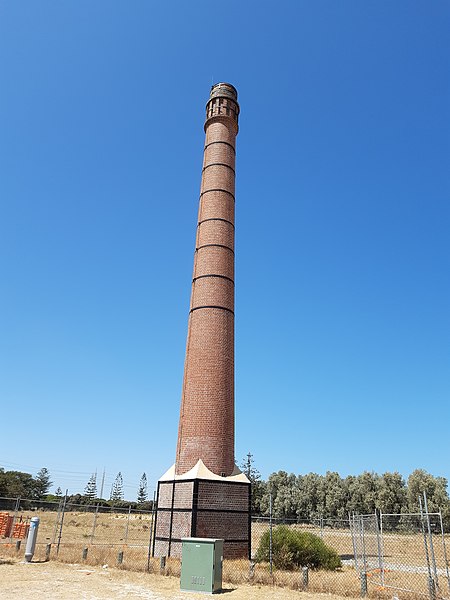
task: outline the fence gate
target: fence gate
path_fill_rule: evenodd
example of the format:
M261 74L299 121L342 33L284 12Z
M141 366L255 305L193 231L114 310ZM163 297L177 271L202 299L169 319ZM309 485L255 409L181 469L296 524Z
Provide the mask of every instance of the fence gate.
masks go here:
M395 590L400 598L403 592L413 593L431 600L450 599L450 586L449 563L446 550L446 539L440 513L429 513L423 505L419 513L357 515L350 515L350 526L354 552L355 568L367 588L374 587L380 589Z
M374 584L384 588L384 575L383 552L381 525L379 518L377 514L365 515L357 515L353 514L350 518L350 527L354 552L355 568L359 574L365 574L367 578L367 584Z

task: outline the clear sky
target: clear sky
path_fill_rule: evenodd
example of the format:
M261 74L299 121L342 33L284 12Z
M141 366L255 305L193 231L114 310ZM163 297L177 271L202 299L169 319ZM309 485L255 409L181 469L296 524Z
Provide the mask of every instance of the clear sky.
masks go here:
M450 247L450 75L450 4L446 1L383 0L237 1L19 1L0 1L0 467L33 472L48 466L56 486L82 492L91 472L106 469L108 487L118 471L123 473L127 498L134 499L141 473L146 471L150 488L174 461L182 380L203 145L204 109L212 82L229 81L238 88L241 113L237 150L236 255L236 462L251 451L264 478L279 468L297 473L337 471L343 476L369 470L408 473L419 467L450 479Z

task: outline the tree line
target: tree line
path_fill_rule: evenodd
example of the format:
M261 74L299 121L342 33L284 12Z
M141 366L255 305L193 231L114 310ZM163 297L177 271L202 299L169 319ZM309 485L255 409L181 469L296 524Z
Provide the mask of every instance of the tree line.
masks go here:
M84 490L84 494L78 494L74 497L72 497L71 502L81 504L99 504L120 507L127 507L138 508L144 510L151 509L153 505L153 501L149 501L148 494L148 483L145 471L141 476L138 487L136 501L125 500L123 478L122 473L119 471L112 484L109 496L109 500L105 500L99 497L97 489L97 473L92 474Z
M399 472L388 472L381 474L370 472L342 477L336 472L328 472L324 475L313 473L297 475L282 470L271 474L265 482L255 466L253 456L249 453L241 465L242 471L246 473L252 483L252 514L267 516L272 503L272 515L276 518L290 520L328 519L347 520L349 513L372 514L376 511L399 514L419 512L418 496L426 492L429 512L437 512L441 510L446 529L450 531L450 500L447 488L447 478L436 477L421 469L414 470L406 480ZM54 494L48 494L52 483L49 471L45 468L40 469L35 477L27 473L16 471L6 471L0 467L0 497L53 501L61 498L63 494L59 487ZM113 482L108 499L98 497L96 472L90 477L82 494L73 494L67 497L68 503L83 504L100 504L104 506L129 507L151 510L153 503L148 497L146 473L141 476L137 490L136 501L125 500L122 475L120 471Z
M52 483L48 469L44 468L40 469L35 477L30 474L18 471L6 471L0 467L0 497L15 498L19 497L36 500L41 500L45 498L48 493Z
M372 514L376 511L398 514L419 512L419 495L426 492L429 512L437 512L441 509L446 528L450 529L450 500L447 489L447 479L443 477L436 477L421 469L414 470L406 480L399 472L387 472L380 475L374 472L365 472L357 476L351 475L343 478L336 472L328 472L324 475L313 473L298 475L281 471L273 473L264 482L254 465L253 458L250 453L241 466L252 482L252 510L254 514L268 515L271 497L273 517L284 519L306 520L321 518L325 519L348 520L349 513L364 514Z
M0 498L19 498L30 500L52 502L60 500L64 494L59 486L53 495L49 493L52 483L50 473L47 468L40 469L35 477L28 473L17 471L10 471L0 468ZM147 476L144 472L140 479L135 501L124 500L123 475L119 472L112 483L108 499L99 497L97 482L97 473L93 473L89 479L84 489L84 493L79 493L68 495L66 501L73 504L98 504L104 506L126 507L139 508L143 510L151 509L153 504L148 498Z

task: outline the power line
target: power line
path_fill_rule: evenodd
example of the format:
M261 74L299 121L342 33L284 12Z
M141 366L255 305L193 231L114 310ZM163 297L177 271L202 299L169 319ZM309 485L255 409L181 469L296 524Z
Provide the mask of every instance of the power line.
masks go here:
M84 487L88 480L96 470L90 471L71 471L62 469L54 468L51 466L46 466L51 476L60 481L62 480L66 483L70 484L74 487ZM26 469L35 472L39 471L42 467L9 461L0 459L0 465L14 470L21 469ZM139 481L129 484L123 472L121 473L124 478L123 488L134 491L138 489ZM115 479L115 475L105 473L105 488L111 486Z
M35 466L7 461L0 459L0 464L10 467L17 467L30 469L36 471L42 468L42 466L37 467ZM56 473L58 472L66 474L71 474L86 475L86 472L74 471L69 471L51 467L47 467L49 471Z

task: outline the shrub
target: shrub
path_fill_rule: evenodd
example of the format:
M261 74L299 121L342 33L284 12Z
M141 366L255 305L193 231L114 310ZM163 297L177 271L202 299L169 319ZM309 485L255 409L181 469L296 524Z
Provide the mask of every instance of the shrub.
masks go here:
M273 564L276 568L284 570L293 570L302 566L306 566L312 569L318 569L335 570L342 566L340 558L336 551L328 546L317 536L309 532L296 530L285 526L277 526L272 533L272 556ZM255 558L257 562L269 562L270 531L266 531L262 537Z

